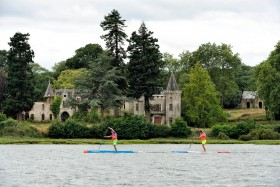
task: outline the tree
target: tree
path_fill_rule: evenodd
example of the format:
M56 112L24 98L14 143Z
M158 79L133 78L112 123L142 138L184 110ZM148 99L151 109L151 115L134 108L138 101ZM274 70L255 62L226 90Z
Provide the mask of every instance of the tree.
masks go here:
M34 101L43 101L44 99L44 94L48 85L49 81L51 81L53 80L52 73L48 70L42 67L37 63L33 63L32 65L31 63L32 69L32 71L34 75L35 80L34 91Z
M266 60L256 67L256 71L257 85L259 95L263 100L267 111L268 117L278 120L280 119L280 68L279 64L280 60L280 40L275 47L275 50L272 51L269 56L267 60Z
M101 114L101 121L104 121L104 110L113 107L119 107L123 100L123 96L121 91L115 81L126 78L119 76L119 72L116 67L111 67L111 62L112 58L105 52L96 59L94 61L91 65L89 70L84 75L79 77L76 82L76 86L79 94L82 98L83 102L87 102L88 106L89 106L93 109L94 108L99 107ZM80 103L83 104L85 103Z
M71 58L67 59L65 65L70 69L90 68L89 67L91 62L99 56L103 51L102 47L98 44L88 44L84 47L82 47L76 50L75 52L76 54Z
M0 67L1 69L6 67L7 61L7 53L9 53L5 50L0 50Z
M141 98L139 97L144 96L146 121L150 123L150 105L149 100L153 94L160 92L161 88L161 69L163 66L163 61L161 60L162 56L159 50L159 45L157 44L158 40L152 36L153 32L149 31L144 23L142 23L138 31L139 32L133 32L129 40L128 53L129 51L128 74L129 92L129 96L136 98Z
M15 117L19 120L23 119L22 118L22 112L26 111L30 111L34 103L34 88L35 82L33 73L31 63L33 63L34 52L33 51L28 43L29 38L30 34L24 34L17 32L10 40L9 44L11 49L8 51L7 68L7 90L5 94L4 109L4 113L11 117Z
M126 77L126 67L124 61L126 57L126 52L124 48L123 47L127 37L126 33L124 31L125 24L125 20L121 18L121 17L118 11L114 9L108 15L104 17L104 21L102 21L100 25L103 29L105 31L109 31L105 34L100 37L105 40L108 53L113 59L111 63L112 66L117 68L117 69L120 73L119 77L121 75ZM127 83L126 79L121 79L116 82L116 83L121 91L122 91L124 95L126 92L127 87Z
M70 69L62 71L58 78L54 82L54 87L57 89L74 89L75 87L75 83L76 79L78 79L81 75L86 73L86 69L84 68L80 68L82 69L73 69L75 70Z
M190 60L192 66L198 62L206 70L207 70L212 80L216 86L217 91L219 92L221 101L225 108L238 106L239 102L239 99L233 99L240 96L241 92L238 87L237 82L237 74L239 70L241 65L241 61L238 54L233 54L232 50L230 45L223 44L219 45L208 43L202 45L195 51L194 51L192 56ZM233 101L229 103L228 101Z
M104 21L102 21L100 25L103 29L104 31L108 31L108 33L100 37L105 40L107 49L109 51L109 55L113 57L112 66L114 67L118 67L121 69L120 67L124 66L124 60L126 57L126 52L124 48L122 47L127 37L126 33L124 32L125 22L126 20L122 19L118 11L114 9L108 15L104 17Z
M62 71L67 70L68 68L66 65L66 61L61 61L57 63L54 63L56 64L52 67L53 77L55 79L57 79Z
M216 92L215 87L207 71L206 71L198 64L196 64L193 69L191 69L189 76L189 82L185 86L183 90L183 99L185 103L185 107L187 108L186 113L187 118L188 116L189 124L199 127L209 127L217 122L222 122L226 120L225 114L222 109Z
M51 106L51 110L55 118L57 118L57 117L60 112L60 108L62 101L62 97L60 96L56 96L53 101Z

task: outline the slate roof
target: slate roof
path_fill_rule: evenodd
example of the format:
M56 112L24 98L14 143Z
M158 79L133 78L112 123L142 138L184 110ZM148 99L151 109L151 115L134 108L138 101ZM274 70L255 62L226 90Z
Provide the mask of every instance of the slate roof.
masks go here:
M179 90L175 77L172 71L170 78L169 79L169 80L166 90L169 90L174 91Z
M242 98L243 99L257 99L258 98L258 94L257 91L243 91Z

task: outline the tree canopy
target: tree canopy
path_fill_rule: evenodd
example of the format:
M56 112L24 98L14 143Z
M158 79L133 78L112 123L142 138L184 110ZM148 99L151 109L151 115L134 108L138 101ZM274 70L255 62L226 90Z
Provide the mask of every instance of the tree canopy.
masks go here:
M34 103L34 88L35 82L31 64L33 61L34 53L30 46L28 42L30 34L24 34L17 32L10 40L9 44L11 49L8 51L7 68L7 89L5 94L4 109L4 113L11 117L15 117L18 119L22 119L22 111L30 111Z
M189 76L189 80L186 84L183 90L183 99L186 109L186 115L189 121L188 124L199 127L208 127L212 125L217 122L222 122L226 120L225 114L222 109L216 92L215 87L207 71L206 71L198 64L196 64L193 69L191 69Z
M123 96L121 91L116 83L117 80L124 79L124 77L120 76L118 71L116 67L111 67L111 60L113 59L104 52L103 54L98 57L90 67L90 68L85 75L80 77L76 82L76 86L78 90L78 94L83 98L85 98L84 100L92 109L99 106L101 113L101 121L105 120L104 119L104 113L105 109L116 107L120 106L123 100Z
M160 92L162 88L161 85L161 70L163 66L162 56L159 50L158 40L152 36L153 32L148 30L145 24L142 23L138 31L139 32L134 31L131 36L129 40L128 52L129 54L128 71L128 77L127 77L129 85L129 96L135 98L139 98L144 95L145 103L145 113L147 122L150 122L150 107L149 100L152 96L152 95Z
M258 90L259 95L263 100L269 117L273 119L279 120L280 118L280 68L279 64L280 60L280 40L275 47L275 50L272 51L269 56L267 60L266 60L256 67L257 88Z
M67 59L65 65L70 69L76 69L85 68L89 68L91 62L99 56L103 51L102 47L98 44L88 44L84 47L82 47L76 50L75 52L76 54L71 58Z

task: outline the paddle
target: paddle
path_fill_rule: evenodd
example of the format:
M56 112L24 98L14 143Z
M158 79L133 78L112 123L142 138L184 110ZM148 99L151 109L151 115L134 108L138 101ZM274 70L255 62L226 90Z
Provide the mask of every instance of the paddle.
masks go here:
M193 143L193 139L189 146L188 151L189 151Z

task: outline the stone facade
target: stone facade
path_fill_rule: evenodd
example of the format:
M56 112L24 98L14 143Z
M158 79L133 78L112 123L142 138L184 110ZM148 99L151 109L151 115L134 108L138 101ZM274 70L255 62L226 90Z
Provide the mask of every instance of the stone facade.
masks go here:
M263 109L264 107L263 101L259 98L257 91L243 91L242 96L242 98L240 102L239 108L245 109L246 108L258 108Z
M76 94L74 89L60 89L53 92L50 82L49 84L44 95L45 101L39 102L35 102L32 108L29 112L29 118L35 121L43 121L47 120L48 121L54 120L54 116L51 110L51 105L53 100L55 96L61 96L62 98L62 102L60 108L60 112L57 117L59 120L64 121L69 117L73 115L76 110L75 108L70 107L66 105L66 100L70 97L75 97L75 93ZM81 99L78 97L76 97L76 99Z
M155 94L150 100L150 104L152 105L151 116L152 114L152 122L158 124L169 124L173 123L176 118L181 117L181 96L182 92L178 88L174 74L172 73L169 80L166 90L159 94ZM77 109L66 105L67 98L74 97L78 100L81 100L81 98L77 96L75 89L62 89L53 91L50 82L44 96L45 101L41 102L35 102L33 107L29 113L30 118L36 121L53 120L55 119L51 110L51 104L55 96L62 96L62 103L60 107L60 112L57 118L63 121L74 114ZM125 100L121 108L121 112L127 112L131 113L135 115L145 115L144 104L144 97L139 98L141 99L135 100Z
M181 117L181 97L182 91L179 90L176 81L174 74L172 73L169 80L166 90L159 94L154 94L150 100L151 101L149 101L152 106L151 112L152 118L152 123L157 124L169 124L173 123L175 119ZM128 112L132 113L136 115L145 115L145 111L144 108L145 104L144 101L144 97L139 98L141 99L130 101L126 101L122 108L122 111Z

